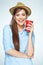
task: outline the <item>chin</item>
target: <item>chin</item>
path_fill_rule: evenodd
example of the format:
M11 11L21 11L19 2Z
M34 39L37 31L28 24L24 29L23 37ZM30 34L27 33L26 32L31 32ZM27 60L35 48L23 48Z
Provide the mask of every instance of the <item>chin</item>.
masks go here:
M18 24L22 26L25 24Z

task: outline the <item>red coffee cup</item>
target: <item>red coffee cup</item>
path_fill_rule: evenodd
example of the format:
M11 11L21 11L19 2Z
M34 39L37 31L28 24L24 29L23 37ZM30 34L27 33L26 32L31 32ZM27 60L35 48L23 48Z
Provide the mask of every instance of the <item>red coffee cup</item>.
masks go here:
M26 27L30 27L30 25L34 22L31 20L26 20ZM31 31L26 29L27 32L29 32Z

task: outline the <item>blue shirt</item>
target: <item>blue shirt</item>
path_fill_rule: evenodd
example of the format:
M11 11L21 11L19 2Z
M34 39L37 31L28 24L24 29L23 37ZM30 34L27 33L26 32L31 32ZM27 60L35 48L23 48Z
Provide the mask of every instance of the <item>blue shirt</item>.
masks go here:
M10 26L8 25L6 25L3 30L3 40L5 53L5 60L4 65L33 65L32 60L28 58L27 60L27 58L15 57L8 54L6 52L10 49L14 48L15 50L14 44L13 46L12 33ZM21 31L22 32L18 31L19 36L20 48L20 52L26 53L26 51L28 43L28 38L29 34L30 33L26 32L25 28ZM32 34L32 40L34 46L35 37L33 32Z

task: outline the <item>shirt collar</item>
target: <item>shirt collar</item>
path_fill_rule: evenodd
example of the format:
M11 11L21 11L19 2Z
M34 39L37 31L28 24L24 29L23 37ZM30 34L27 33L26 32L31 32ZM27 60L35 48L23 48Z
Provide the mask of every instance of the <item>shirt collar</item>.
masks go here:
M22 31L18 31L21 35L25 30L25 25Z

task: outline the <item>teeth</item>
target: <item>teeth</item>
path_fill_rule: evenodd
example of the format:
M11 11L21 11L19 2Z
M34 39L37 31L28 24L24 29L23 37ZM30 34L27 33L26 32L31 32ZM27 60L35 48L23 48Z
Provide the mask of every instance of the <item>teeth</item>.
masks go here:
M19 21L22 22L22 20Z
M21 19L20 21L22 21Z
M25 20L18 20L19 22L23 22Z

